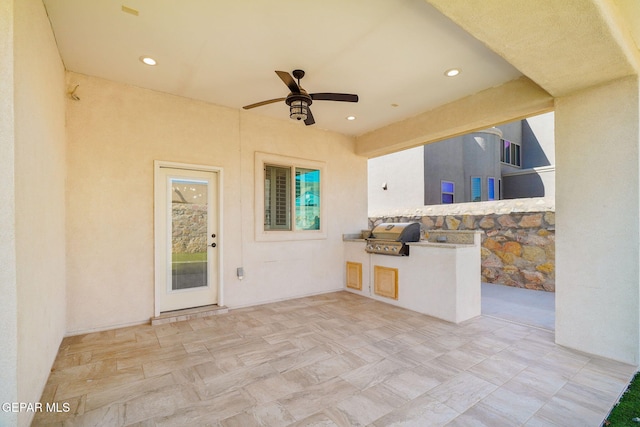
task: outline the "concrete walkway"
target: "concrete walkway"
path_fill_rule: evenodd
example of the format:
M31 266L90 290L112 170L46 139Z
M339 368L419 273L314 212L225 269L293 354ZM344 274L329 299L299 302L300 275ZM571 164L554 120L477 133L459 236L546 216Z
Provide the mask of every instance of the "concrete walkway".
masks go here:
M555 331L555 293L518 288L502 285L486 283L482 283L481 298L481 310L483 315L541 328L552 331Z

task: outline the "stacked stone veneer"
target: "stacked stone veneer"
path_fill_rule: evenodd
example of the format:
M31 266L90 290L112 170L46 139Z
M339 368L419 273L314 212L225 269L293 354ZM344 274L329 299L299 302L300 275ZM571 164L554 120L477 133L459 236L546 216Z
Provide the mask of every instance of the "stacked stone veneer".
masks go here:
M420 222L422 230L427 233L431 230L483 230L481 254L481 281L537 290L555 291L555 205L553 200L541 198L527 199L503 200L495 202L467 203L452 205L425 206L417 209L400 210L384 215L379 214L368 219L371 228L382 222Z
M173 250L174 253L197 253L206 252L207 240L207 205L194 204L172 203L172 212L173 220L172 224Z

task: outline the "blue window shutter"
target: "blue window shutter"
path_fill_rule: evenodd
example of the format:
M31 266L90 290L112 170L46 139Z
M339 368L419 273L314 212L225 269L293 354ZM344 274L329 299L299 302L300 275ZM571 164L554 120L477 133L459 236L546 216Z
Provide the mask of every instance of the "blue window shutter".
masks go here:
M487 196L488 200L495 200L495 178L491 177L490 176L487 180L487 191L488 189Z
M472 187L471 188L471 201L475 202L480 201L481 201L481 178L479 177L472 177L471 180Z

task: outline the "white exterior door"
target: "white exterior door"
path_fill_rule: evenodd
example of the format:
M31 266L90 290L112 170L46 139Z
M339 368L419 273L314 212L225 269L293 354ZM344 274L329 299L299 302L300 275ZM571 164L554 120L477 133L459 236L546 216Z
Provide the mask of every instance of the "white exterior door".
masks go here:
M195 166L168 164L156 162L155 183L155 315L169 311L215 304L219 303L219 258L221 240L219 236L219 171Z

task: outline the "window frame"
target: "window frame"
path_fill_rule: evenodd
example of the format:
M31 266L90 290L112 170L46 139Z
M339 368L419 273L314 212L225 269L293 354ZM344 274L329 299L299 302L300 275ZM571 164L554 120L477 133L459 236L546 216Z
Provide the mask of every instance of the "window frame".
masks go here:
M455 182L446 180L441 180L441 184L440 189L441 196L440 201L441 199L441 204L455 204ZM451 184L453 188L452 192L447 192L443 191L443 183ZM442 200L444 195L451 195L452 197L452 202L450 203L446 203Z
M285 156L255 151L255 158L254 183L255 204L254 216L255 220L255 241L286 241L327 239L327 223L325 186L326 178L326 163L324 162ZM289 221L290 227L286 229L269 229L265 227L265 170L266 166L289 168L290 175L289 180ZM320 223L320 228L316 230L296 229L296 169L303 169L318 170L320 175L319 191Z
M500 139L500 159L501 163L508 165L513 167L522 168L522 147L520 143L519 143L504 139ZM508 148L504 145L508 142Z

